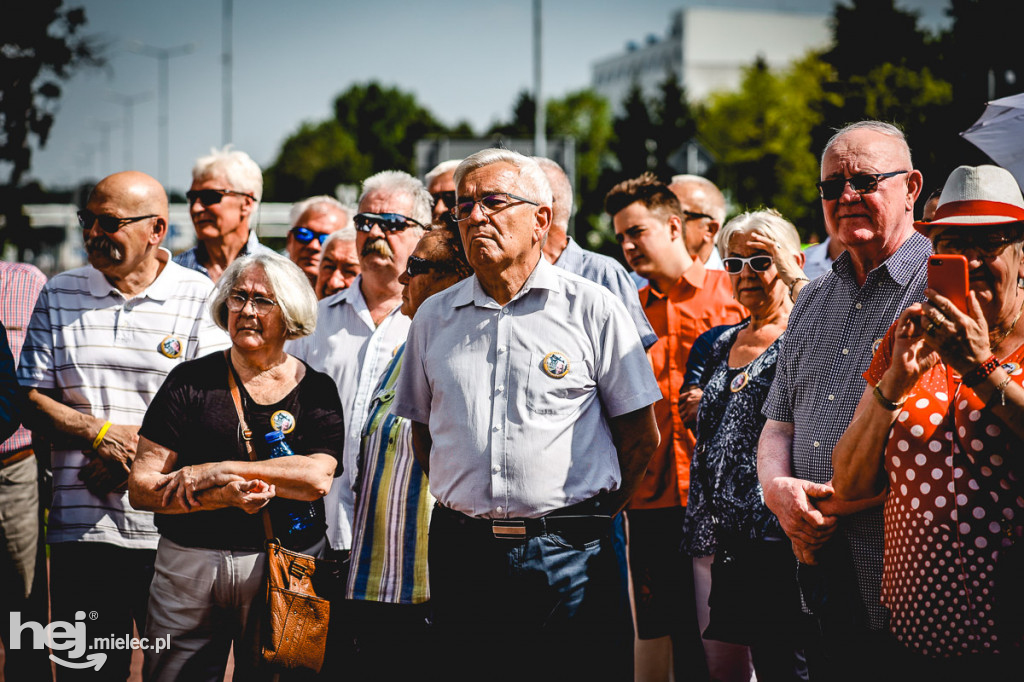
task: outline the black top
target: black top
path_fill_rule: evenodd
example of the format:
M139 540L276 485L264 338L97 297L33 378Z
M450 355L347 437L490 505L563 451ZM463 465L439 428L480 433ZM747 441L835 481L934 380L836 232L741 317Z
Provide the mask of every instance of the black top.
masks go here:
M241 436L241 428L227 382L228 368L222 351L174 367L147 410L139 435L177 453L176 469L191 465L230 460L250 461ZM263 436L271 431L270 418L276 411L285 410L295 417L295 429L286 435L286 440L297 456L324 452L339 461L334 476L342 474L341 450L344 439L342 409L335 382L328 376L307 366L305 376L285 398L271 405L261 405L254 402L243 386L239 386L248 423L253 432L252 442L259 460L269 459L269 449ZM236 550L257 550L263 548L265 537L260 514L247 514L238 508L229 508L172 515L156 513L155 522L161 534L182 546ZM286 548L301 550L310 547L325 536L326 523L322 498L312 503L276 497L268 505L275 532ZM301 533L287 534L289 512L303 514L311 503L315 511L313 524Z
M785 332L760 355L744 367L735 368L728 366L728 358L738 332L749 325L749 319L728 328L716 339L707 359L704 390L699 408L696 433L697 441L691 458L689 495L684 526L685 530L684 551L695 557L707 556L716 552L717 542L724 535L745 537L753 540L784 537L777 519L765 505L756 469L758 439L766 419L760 412L774 378L779 349Z

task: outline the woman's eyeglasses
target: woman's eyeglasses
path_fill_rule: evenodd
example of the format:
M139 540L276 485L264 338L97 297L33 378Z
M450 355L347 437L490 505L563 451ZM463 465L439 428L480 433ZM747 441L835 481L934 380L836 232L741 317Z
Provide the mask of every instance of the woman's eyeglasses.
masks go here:
M456 268L455 262L451 260L433 261L410 255L407 261L406 275L411 278L420 275L426 274L432 270L444 273L455 272Z
M92 228L94 222L98 222L102 231L109 234L115 233L123 226L131 223L150 218L159 217L155 214L123 218L107 215L98 215L86 209L82 209L77 212L78 221L83 230L88 230Z
M238 292L231 292L226 299L226 304L229 311L236 313L241 312L250 301L255 314L260 315L264 315L269 314L278 303L270 298L256 295L250 296L244 293Z
M773 265L773 257L765 255L756 255L748 258L738 257L729 257L722 259L723 265L727 273L732 274L738 274L742 271L744 264L748 264L752 271L757 272L765 272Z
M198 200L203 206L209 206L217 204L221 202L224 196L229 194L243 196L256 200L251 194L232 190L222 189L204 189L200 190L190 190L186 192L186 197L189 207Z
M840 177L822 181L817 183L821 198L827 200L835 200L841 196L847 183L857 193L861 195L874 193L878 188L880 181L894 176L908 173L907 169L885 173L870 174L866 173L854 175L848 178Z

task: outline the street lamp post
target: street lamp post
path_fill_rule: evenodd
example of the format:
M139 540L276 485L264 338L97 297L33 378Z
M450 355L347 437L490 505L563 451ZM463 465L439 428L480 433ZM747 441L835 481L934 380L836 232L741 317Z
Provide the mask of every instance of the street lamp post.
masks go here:
M191 43L169 48L159 48L136 41L129 45L130 50L139 54L156 58L158 62L158 82L159 100L158 109L159 155L158 165L160 182L166 187L169 173L168 167L169 145L169 86L168 63L170 58L180 56L191 53L195 48L195 44Z

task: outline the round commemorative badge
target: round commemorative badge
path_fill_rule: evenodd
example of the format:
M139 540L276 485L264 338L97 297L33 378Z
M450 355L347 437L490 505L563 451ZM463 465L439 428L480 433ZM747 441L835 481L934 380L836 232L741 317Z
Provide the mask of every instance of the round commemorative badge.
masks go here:
M542 368L547 375L553 378L559 379L565 377L569 371L570 364L568 359L564 353L558 351L554 351L547 354L542 361Z
M731 392L735 393L743 389L747 384L749 380L749 375L745 370L736 375L730 383L730 388Z
M1016 375L1020 373L1021 369L1021 365L1016 362L1008 362L1002 365L1002 367L1008 374L1012 375Z
M278 410L272 414L270 421L273 429L280 431L286 434L292 432L296 425L295 417L289 412L285 410Z
M182 344L175 336L167 336L159 343L159 352L168 358L174 359L180 357L182 350Z

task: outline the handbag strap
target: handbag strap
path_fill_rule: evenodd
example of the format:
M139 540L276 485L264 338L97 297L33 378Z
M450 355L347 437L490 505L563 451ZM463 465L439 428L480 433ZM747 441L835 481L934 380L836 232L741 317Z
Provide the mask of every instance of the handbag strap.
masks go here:
M244 410L238 385L241 379L236 379L236 372L230 358L230 349L224 351L226 361L228 368L228 385L236 410L241 430L242 438L251 461L257 461L258 457L252 445L252 432L248 425L244 415ZM261 511L262 522L267 541L276 541L269 513L266 506Z

